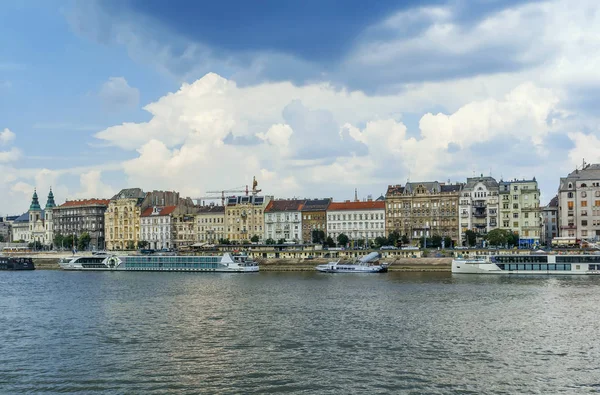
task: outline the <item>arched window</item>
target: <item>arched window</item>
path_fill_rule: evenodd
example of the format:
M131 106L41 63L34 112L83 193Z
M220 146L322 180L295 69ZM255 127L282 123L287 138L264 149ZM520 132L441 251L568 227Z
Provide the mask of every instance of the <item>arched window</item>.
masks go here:
M573 185L572 187L572 183L569 183L568 186L569 189L572 189Z

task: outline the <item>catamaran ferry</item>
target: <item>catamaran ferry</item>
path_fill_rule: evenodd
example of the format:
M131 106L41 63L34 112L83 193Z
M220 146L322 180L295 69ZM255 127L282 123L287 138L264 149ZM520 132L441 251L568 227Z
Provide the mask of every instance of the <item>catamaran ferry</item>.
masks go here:
M157 271L180 272L231 272L242 273L259 271L259 264L246 256L225 253L221 256L190 256L144 255L119 256L103 255L67 258L59 261L60 267L65 270L82 270L99 271L103 270L118 271Z
M567 275L574 274L585 275L600 274L600 255L498 255L494 256L479 256L474 258L460 259L454 259L452 262L452 273L485 274L556 274Z

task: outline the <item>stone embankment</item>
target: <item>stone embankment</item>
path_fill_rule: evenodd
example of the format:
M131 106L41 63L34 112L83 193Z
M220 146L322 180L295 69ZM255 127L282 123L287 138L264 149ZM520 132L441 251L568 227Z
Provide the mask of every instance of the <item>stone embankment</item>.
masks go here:
M452 258L399 258L395 260L384 261L390 264L389 271L450 271L451 263ZM327 263L329 260L321 259L260 259L261 271L313 271L315 266ZM54 270L59 269L58 261L58 257L35 257L33 258L36 269L47 270Z

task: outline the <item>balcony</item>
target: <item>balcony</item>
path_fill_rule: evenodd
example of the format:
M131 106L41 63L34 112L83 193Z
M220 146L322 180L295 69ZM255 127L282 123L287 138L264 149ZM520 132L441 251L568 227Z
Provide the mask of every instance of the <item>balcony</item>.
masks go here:
M486 217L487 215L486 211L484 210L477 210L473 212L473 216L479 218Z
M473 225L477 228L485 228L488 226L484 223L477 223Z
M576 226L575 225L564 225L559 227L561 228L559 229L574 229L572 230L576 229Z
M481 201L476 201L473 203L473 207L478 208L485 208L486 206L485 202Z

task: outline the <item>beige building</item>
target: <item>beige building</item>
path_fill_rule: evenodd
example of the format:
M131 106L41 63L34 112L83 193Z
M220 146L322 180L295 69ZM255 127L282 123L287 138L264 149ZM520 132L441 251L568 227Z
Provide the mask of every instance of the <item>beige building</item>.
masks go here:
M129 189L124 189L110 199L105 215L105 228L106 246L107 250L113 250L136 249L140 234L140 219L142 208L142 203L147 195L139 188L131 188Z
M560 178L560 183L558 193L558 214L559 236L564 237L575 237L582 240L597 242L600 238L600 164L586 164L584 163L582 167L573 171L566 177Z
M429 237L436 235L443 237L450 237L455 243L460 242L458 219L459 196L462 184L452 184L448 185L435 181L433 182L409 182L403 187L399 185L390 185L386 193L385 202L386 234L396 231L412 240L417 240L424 236Z
M460 216L459 225L460 236L459 240L466 241L466 233L469 229L477 234L477 245L482 244L487 233L497 228L498 224L499 186L497 181L492 177L481 174L480 177L467 178L467 182L462 188L460 195L459 208L459 212Z
M190 246L195 243L197 238L196 229L196 219L194 214L190 213L184 213L185 211L181 207L177 210L171 216L173 230L173 238L174 246L178 248Z
M540 191L535 177L531 180L525 180L499 181L499 209L500 213L499 222L499 228L508 230L519 235L519 247L532 248L539 246L542 228L540 201Z
M248 243L253 236L257 236L262 243L264 232L264 210L272 198L269 196L262 196L252 195L250 196L236 196L226 198L225 217L225 231L228 239L232 242L238 243L247 241Z
M218 244L220 240L226 238L225 229L225 207L216 205L201 206L197 212L195 217L196 221L196 242L212 244Z

